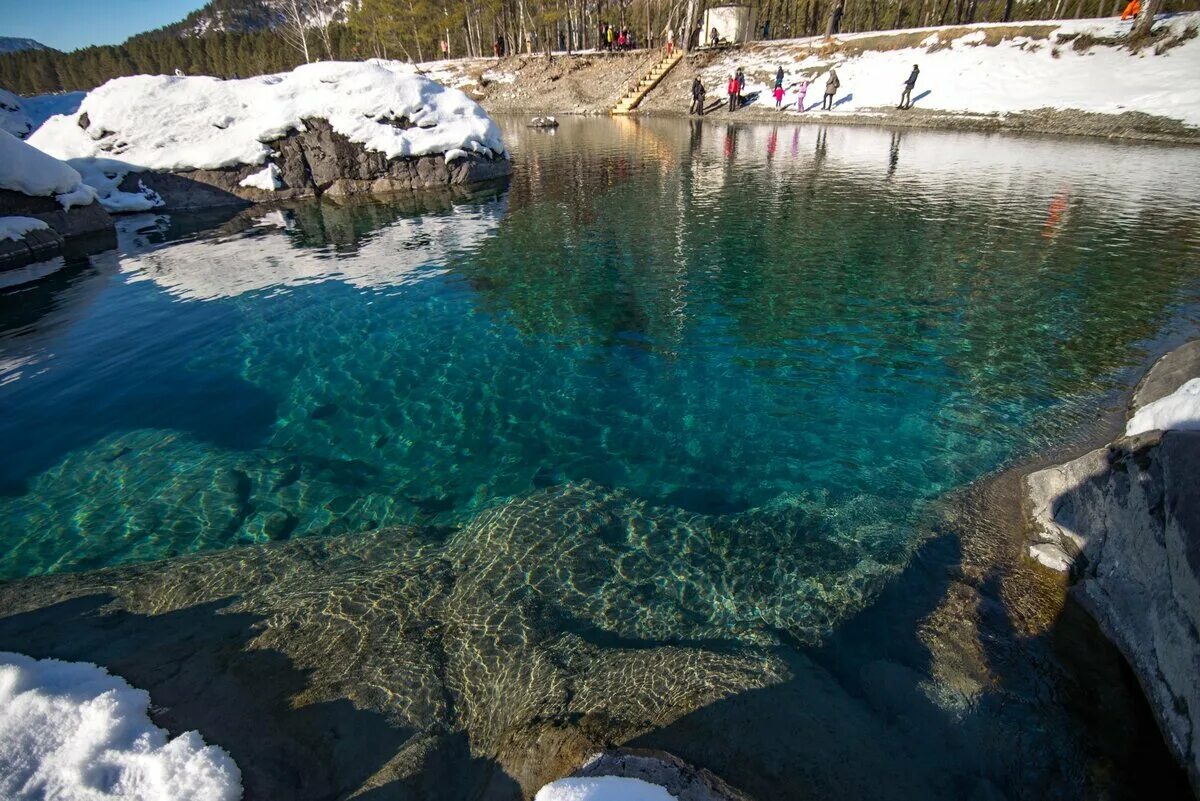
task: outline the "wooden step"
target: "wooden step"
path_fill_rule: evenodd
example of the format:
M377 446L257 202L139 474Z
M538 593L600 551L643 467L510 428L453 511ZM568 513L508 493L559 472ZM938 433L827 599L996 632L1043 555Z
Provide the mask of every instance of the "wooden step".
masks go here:
M610 111L611 114L626 114L633 110L641 101L683 57L683 51L678 51L669 57L665 57L651 67L649 71L640 79L634 88L624 94L617 103Z

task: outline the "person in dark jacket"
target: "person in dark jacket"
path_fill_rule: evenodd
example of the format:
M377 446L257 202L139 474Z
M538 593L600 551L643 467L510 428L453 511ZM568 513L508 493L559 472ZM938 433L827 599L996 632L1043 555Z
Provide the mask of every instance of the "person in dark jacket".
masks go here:
M912 100L911 95L917 81L920 71L918 65L914 64L910 74L904 83L904 89L901 96L900 103L897 107L899 109L910 109L912 106Z
M694 78L692 86L692 103L690 113L696 114L703 116L704 112L705 98L705 89L698 76Z
M738 66L736 73L736 78L738 86L738 106L740 107L743 102L745 83L745 76L742 68Z
M832 110L834 97L840 86L840 80L837 75L836 71L831 69L825 85L823 101L822 102L822 110Z
M776 73L775 78L775 87L778 88L782 86L784 81L784 71L782 67L783 66L779 66Z

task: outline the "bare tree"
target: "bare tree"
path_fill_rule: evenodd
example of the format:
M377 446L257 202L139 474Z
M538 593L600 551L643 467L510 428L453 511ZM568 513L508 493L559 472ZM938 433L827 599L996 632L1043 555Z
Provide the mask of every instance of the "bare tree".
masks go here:
M307 40L306 26L308 6L308 0L285 0L283 5L284 23L280 28L280 33L287 44L303 54L306 64L311 61Z
M1155 15L1160 5L1160 0L1145 0L1129 37L1135 41L1147 38L1150 34Z

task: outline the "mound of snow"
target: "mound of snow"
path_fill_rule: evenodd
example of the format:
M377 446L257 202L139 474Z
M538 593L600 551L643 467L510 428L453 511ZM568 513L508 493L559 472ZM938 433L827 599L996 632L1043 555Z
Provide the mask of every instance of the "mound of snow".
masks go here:
M1130 436L1156 430L1164 431L1173 430L1200 430L1200 377L1187 382L1172 394L1144 406L1131 417L1127 424L1126 435Z
M369 63L324 62L301 66L291 72L239 80L176 76L137 76L115 79L89 93L78 108L88 119L87 129L81 128L77 116L53 116L30 137L30 142L47 153L72 163L99 192L107 205L123 175L133 171L180 171L264 164L272 154L267 143L304 128L305 119L326 119L334 130L367 149L385 154L390 159L436 154L502 155L505 149L499 129L482 108L463 93L381 62Z
M74 801L232 801L241 797L240 770L221 748L205 745L198 732L188 732L171 740L147 718L149 695L92 664L33 659L19 654L0 652L0 794L0 798L16 801L55 799Z
M20 241L29 231L49 229L48 224L41 220L34 218L18 216L10 216L8 217L0 217L0 241L7 240Z
M80 174L69 165L45 153L5 131L0 131L0 189L7 189L31 196L55 196L64 208L91 203L95 198L95 191L83 184Z
M676 797L672 795L660 786L634 778L606 776L587 778L567 778L558 780L541 788L536 795L534 801L677 801Z
M0 131L5 131L18 138L24 138L32 132L35 126L26 111L19 97L5 90L0 89Z

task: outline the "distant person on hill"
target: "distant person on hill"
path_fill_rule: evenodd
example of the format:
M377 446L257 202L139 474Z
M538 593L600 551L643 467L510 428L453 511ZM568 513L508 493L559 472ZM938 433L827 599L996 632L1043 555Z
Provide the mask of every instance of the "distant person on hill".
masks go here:
M784 88L780 85L776 85L773 91L777 110L782 110L782 103L784 95Z
M606 29L606 38L607 48L610 52L613 50L614 38L615 39L613 25L609 24Z
M669 58L672 54L674 45L674 30L669 25L665 32L665 40L666 54Z
M730 75L727 87L729 98L728 112L732 112L736 109L738 100L738 82L735 75Z
M498 53L499 57L504 57L506 54L506 44L504 36L501 35L497 37Z
M917 81L920 71L918 65L914 64L911 73L905 81L900 103L897 107L899 109L910 109L912 106L912 100L911 95Z
M797 106L797 110L801 112L805 111L805 99L807 91L809 87L809 81L806 79L801 79L797 87L798 95Z
M720 39L718 29L714 26L710 33L710 40L709 42L710 46L716 46L720 44Z
M1130 0L1120 17L1122 21L1135 18L1140 14L1141 8L1140 0Z
M824 95L822 103L822 110L832 110L834 97L840 86L840 81L835 70L831 69L824 88Z
M703 116L704 112L705 98L705 87L698 76L694 78L692 86L692 102L690 112L698 115Z

